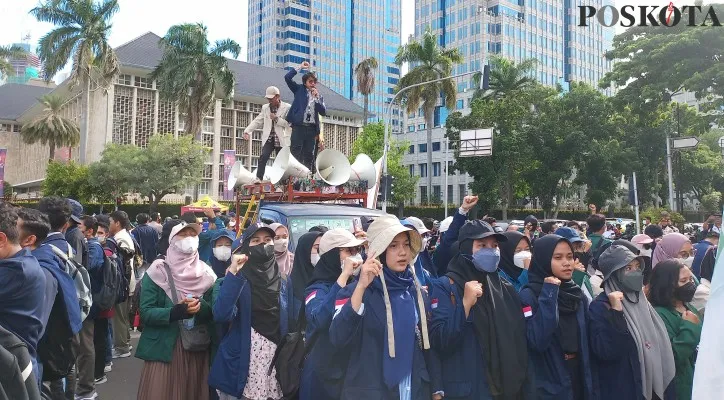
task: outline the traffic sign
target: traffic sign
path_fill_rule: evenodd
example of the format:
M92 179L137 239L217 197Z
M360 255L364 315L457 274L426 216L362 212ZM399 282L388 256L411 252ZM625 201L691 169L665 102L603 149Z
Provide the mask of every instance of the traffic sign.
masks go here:
M696 137L684 137L680 138L673 138L673 149L680 149L693 148L697 146L700 140Z

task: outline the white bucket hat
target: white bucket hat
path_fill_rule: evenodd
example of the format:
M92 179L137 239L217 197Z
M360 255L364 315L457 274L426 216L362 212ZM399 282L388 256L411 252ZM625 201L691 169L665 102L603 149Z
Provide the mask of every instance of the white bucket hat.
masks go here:
M335 248L341 248L356 247L365 243L366 239L358 239L348 230L341 228L335 228L324 233L319 244L319 252L320 256Z

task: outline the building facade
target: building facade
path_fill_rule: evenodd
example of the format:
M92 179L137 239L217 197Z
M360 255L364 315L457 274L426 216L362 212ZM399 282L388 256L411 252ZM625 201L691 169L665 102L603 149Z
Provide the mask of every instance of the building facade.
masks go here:
M612 67L612 63L604 58L605 51L612 47L614 28L595 24L585 27L578 27L578 5L584 5L583 0L492 0L484 2L470 2L459 0L415 0L415 37L419 39L429 26L438 37L441 46L458 48L465 61L453 68L453 75L481 71L492 55L499 56L518 62L530 58L539 60L531 76L546 85L561 84L565 89L569 82L585 82L597 87L599 81ZM449 203L460 203L467 190L468 176L453 173L451 168L445 168L446 162L454 160L452 152L448 155L444 127L448 112L443 106L435 109L432 149L427 149L426 123L420 111L407 115L400 139L411 142L410 149L404 160L414 175L420 177L415 202L420 202L429 192L437 199L444 200L447 191ZM458 97L454 111L468 113L475 86L471 75L457 80ZM596 0L584 3L598 8L614 3L610 0ZM433 163L430 172L426 164L428 151L433 151ZM432 188L427 188L427 173L432 173Z
M6 78L6 83L15 83L26 84L29 80L40 78L40 73L42 69L40 59L35 53L31 52L31 46L27 43L13 43L11 46L22 48L26 53L20 57L12 57L8 60L14 70L14 74Z
M369 96L370 120L384 119L385 105L391 101L400 76L399 67L393 63L400 43L401 9L401 0L358 0L347 2L328 0L250 0L248 6L248 35L247 58L249 63L287 69L298 66L302 61L309 61L322 83L361 106L365 98L358 93L354 71L357 64L370 57L378 59L379 67L376 72L376 86ZM392 123L399 126L399 113L394 109Z

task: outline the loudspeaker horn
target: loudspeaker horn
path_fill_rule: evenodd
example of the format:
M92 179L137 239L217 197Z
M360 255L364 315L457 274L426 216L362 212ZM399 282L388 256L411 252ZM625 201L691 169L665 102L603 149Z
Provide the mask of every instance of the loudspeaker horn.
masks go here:
M359 154L355 159L354 163L350 166L351 170L349 181L368 181L368 187L372 187L376 181L376 174L375 165L371 158L365 154Z
M240 161L236 161L233 166L228 178L227 183L227 190L234 190L236 187L248 184L253 183L256 178L256 175L246 169Z
M274 185L291 176L300 177L304 177L308 176L310 172L308 168L302 164L293 156L291 154L289 147L283 147L278 153L272 166L267 168L265 172L265 179L268 178Z
M316 161L317 177L326 183L331 186L337 186L343 184L350 180L351 167L348 159L342 152L331 149L326 149L318 154Z

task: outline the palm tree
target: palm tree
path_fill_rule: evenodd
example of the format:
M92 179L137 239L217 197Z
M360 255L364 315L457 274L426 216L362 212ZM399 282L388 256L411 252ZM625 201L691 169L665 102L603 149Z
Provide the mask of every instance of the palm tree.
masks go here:
M357 81L357 91L364 96L364 103L363 126L366 126L368 121L369 105L368 96L373 92L375 84L375 77L373 71L378 68L378 62L375 57L370 57L360 62L355 68L355 73Z
M71 90L81 84L85 93L85 99L83 107L83 128L80 143L80 162L85 163L86 144L89 124L89 110L91 82L105 89L109 87L119 72L119 66L117 56L108 42L111 26L110 20L119 11L118 0L105 0L98 2L91 0L47 0L29 12L39 21L52 23L57 26L40 39L38 50L43 66L45 79L49 80L66 66L69 60L72 60L71 78Z
M163 56L159 64L150 75L151 79L156 80L160 95L164 100L176 103L181 113L186 113L185 133L196 135L200 133L204 117L209 113L215 99L217 87L226 99L231 97L235 83L234 73L228 68L227 60L223 55L227 53L237 58L241 50L240 45L231 39L218 40L212 47L207 37L207 27L200 24L184 24L171 26L166 35L160 42L164 50Z
M453 66L463 62L463 58L457 48L449 49L441 48L438 44L438 38L428 26L421 41L412 41L400 47L395 59L397 66L407 62L414 66L400 80L398 84L398 90L413 85L442 78L451 75ZM432 189L432 134L434 111L442 93L444 106L450 110L455 106L457 91L456 85L452 79L446 79L441 81L413 88L406 92L405 97L407 113L412 113L422 106L427 128L427 173L428 199L430 198Z
M79 128L75 122L60 114L66 102L64 98L56 95L48 94L39 99L40 103L44 106L43 114L21 127L20 135L24 143L29 144L33 144L39 142L44 145L49 145L49 160L53 160L56 148L65 147L74 147L78 145L80 141L80 132Z
M23 56L27 53L20 47L16 46L0 46L0 77L6 78L15 75L15 69L9 61L10 58L18 58Z
M480 88L481 72L474 74L473 78L477 88L472 100L481 99L492 99L496 100L514 93L528 89L535 85L536 81L529 73L535 69L537 59L526 59L517 64L513 61L500 57L491 57L491 65L489 79L489 89L486 91Z

